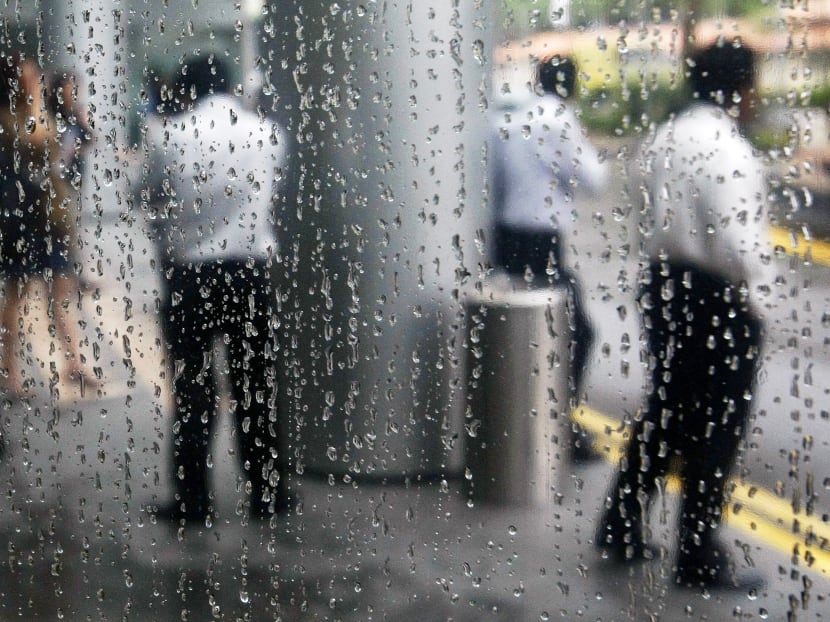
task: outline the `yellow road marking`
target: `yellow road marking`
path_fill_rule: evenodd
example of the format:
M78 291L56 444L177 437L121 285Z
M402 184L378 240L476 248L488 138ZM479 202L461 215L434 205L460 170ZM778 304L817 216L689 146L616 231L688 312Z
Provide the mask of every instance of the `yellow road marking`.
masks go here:
M776 246L780 246L790 253L811 261L814 263L825 265L830 265L830 243L818 240L808 239L802 234L786 228L774 227L770 229L770 240Z
M808 515L800 507L797 512L790 503L763 487L731 480L729 487L731 499L725 514L727 524L761 539L785 555L796 555L809 567L830 577L830 526L814 516ZM576 422L593 435L596 449L608 462L616 462L628 440L629 428L621 422L587 406L580 406L572 415ZM680 483L678 477L672 476L668 478L668 491L675 493L680 491Z
M786 555L798 555L809 566L826 575L830 574L830 530L827 525L801 511L795 512L790 504L767 490L744 484L733 483L735 487L731 495L732 504L727 509L726 519L728 524L761 538Z

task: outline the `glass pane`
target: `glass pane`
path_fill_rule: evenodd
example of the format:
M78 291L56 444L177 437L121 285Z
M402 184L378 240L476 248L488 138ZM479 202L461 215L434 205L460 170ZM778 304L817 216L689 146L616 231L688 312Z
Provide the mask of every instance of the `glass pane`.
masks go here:
M828 82L825 3L712 0L571 0L283 2L39 0L4 7L0 46L0 276L3 314L0 323L0 529L8 546L0 564L0 620L551 620L821 619L830 571L825 359L828 347Z

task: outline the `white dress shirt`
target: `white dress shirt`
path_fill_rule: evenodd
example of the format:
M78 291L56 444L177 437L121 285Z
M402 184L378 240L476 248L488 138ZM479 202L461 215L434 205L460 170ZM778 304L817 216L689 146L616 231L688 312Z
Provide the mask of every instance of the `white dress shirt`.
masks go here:
M641 160L644 196L643 250L651 260L694 264L701 269L720 275L738 286L745 284L758 311L760 289L771 287L774 276L769 239L765 171L763 164L755 155L749 142L740 135L738 124L726 111L712 104L699 103L692 106L663 125L644 142Z
M167 260L177 264L195 263L220 259L266 259L278 251L273 210L276 187L286 155L279 127L271 121L262 121L237 98L225 93L203 98L192 110L167 117L164 123L148 124L146 173L152 200L157 209L153 211L153 222L160 250Z
M573 219L573 201L577 192L584 192L589 196L599 193L604 186L607 176L607 167L597 150L585 136L576 114L564 100L551 94L534 97L532 103L517 111L506 113L496 125L495 131L490 141L490 164L496 221L501 225L530 232L556 231L567 235L567 226Z

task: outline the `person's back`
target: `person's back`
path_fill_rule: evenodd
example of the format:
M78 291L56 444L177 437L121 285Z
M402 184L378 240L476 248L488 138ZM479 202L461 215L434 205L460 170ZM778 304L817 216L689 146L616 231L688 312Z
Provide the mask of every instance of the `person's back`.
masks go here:
M258 115L245 109L237 99L228 94L217 94L206 97L189 110L181 112L170 118L165 128L157 127L162 136L156 148L165 151L166 170L160 171L170 191L166 201L165 246L169 257L177 262L182 262L232 256L263 255L276 252L271 213L275 169L279 167L283 158L283 148L274 134L275 129L261 123Z
M644 228L643 250L650 258L669 257L675 263L685 263L717 274L735 285L757 283L764 278L762 254L769 247L766 241L765 174L762 162L756 157L750 144L741 134L737 120L720 107L711 103L699 102L690 106L657 130L654 136L645 141L640 161L650 203Z
M603 185L605 170L593 149L587 148L582 128L574 111L565 101L553 94L535 99L520 110L509 114L509 120L499 126L493 155L508 172L499 182L501 195L496 213L499 224L511 227L545 232L563 229L572 218L574 192L580 191L592 193Z

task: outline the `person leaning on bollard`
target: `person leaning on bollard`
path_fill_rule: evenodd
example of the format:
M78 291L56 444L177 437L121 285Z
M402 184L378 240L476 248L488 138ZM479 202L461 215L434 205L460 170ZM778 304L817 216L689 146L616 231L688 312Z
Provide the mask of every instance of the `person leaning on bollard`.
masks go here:
M617 562L633 562L653 555L647 517L649 502L672 465L677 464L682 485L675 581L689 587L749 588L764 584L759 575L737 572L725 546L717 538L728 475L737 454L749 411L753 382L759 365L762 334L761 312L772 281L771 248L767 243L765 171L741 131L754 113L755 54L736 40L712 45L689 58L689 80L697 100L656 130L644 143L641 160L647 202L643 245L650 262L642 275L640 296L651 377L647 404L634 424L629 444L605 504L596 544Z
M557 56L536 62L534 79L534 97L524 108L504 114L504 122L499 122L492 140L490 160L495 219L497 265L510 274L528 278L534 286L565 286L568 290L567 314L571 328L569 381L572 411L582 397L582 387L589 355L594 339L594 331L586 310L578 277L564 263L564 241L573 220L574 199L599 195L607 180L607 167L597 150L586 137L577 116L568 102L576 87L577 69L573 59ZM571 453L573 458L583 460L593 456L589 435L574 425Z
M150 198L149 222L163 266L166 294L162 310L162 324L173 375L175 406L170 473L175 497L170 503L157 509L157 515L177 523L204 523L216 514L209 485L210 441L216 423L217 391L214 385L213 354L216 339L227 345L229 378L240 456L245 474L251 515L264 517L290 510L286 479L275 470L276 345L272 319L274 296L270 275L271 259L277 251L273 205L279 172L286 155L277 127L246 108L242 99L231 94L227 69L216 56L185 58L173 83L172 111L160 121L147 125L146 198Z

